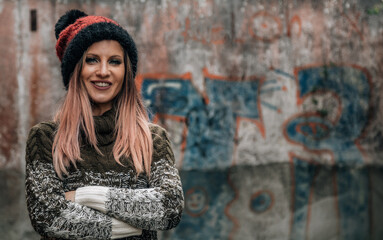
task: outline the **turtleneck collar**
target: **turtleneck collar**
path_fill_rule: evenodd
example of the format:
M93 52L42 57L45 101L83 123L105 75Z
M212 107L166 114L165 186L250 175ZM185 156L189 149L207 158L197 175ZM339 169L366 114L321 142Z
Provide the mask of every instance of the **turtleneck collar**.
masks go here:
M111 143L114 139L115 120L116 116L116 111L115 107L112 107L112 108L101 115L99 116L95 116L93 117L94 121L95 131L96 135L99 145L106 145Z

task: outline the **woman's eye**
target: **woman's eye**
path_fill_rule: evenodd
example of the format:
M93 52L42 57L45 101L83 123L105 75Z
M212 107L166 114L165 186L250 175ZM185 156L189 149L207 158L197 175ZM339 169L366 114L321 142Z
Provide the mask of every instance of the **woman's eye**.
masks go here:
M97 61L97 59L92 57L87 57L85 60L85 62L89 64L96 63Z
M115 65L120 65L122 62L120 60L116 59L112 59L111 61L110 59L110 64Z

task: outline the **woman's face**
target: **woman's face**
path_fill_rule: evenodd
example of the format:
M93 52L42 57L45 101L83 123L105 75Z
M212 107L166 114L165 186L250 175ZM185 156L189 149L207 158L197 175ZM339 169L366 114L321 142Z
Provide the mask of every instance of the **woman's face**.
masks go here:
M102 40L104 41L97 42L91 45L85 53L83 65L81 72L81 81L83 81L88 94L90 98L94 103L93 112L94 115L100 115L112 108L112 101L121 90L123 84L125 71L124 60L124 52L122 47L117 41L111 40Z

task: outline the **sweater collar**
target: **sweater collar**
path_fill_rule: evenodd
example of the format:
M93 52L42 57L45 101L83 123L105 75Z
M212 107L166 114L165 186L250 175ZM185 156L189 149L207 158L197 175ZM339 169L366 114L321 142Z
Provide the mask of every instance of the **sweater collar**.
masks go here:
M95 131L97 139L99 145L106 145L114 141L115 120L116 118L116 111L115 107L111 107L113 108L100 115L101 116L95 116L93 117L94 121Z

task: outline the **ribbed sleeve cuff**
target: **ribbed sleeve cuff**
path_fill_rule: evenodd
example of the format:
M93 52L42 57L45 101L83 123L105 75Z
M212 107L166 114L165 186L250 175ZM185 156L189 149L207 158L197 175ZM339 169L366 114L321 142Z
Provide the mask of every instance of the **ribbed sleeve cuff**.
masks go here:
M107 211L105 206L105 202L108 201L107 196L109 189L108 187L94 186L86 186L88 187L83 187L76 189L75 200L75 202L88 207L98 210L104 213Z
M142 234L142 230L140 229L138 229L124 222L118 220L114 218L112 218L112 234L111 239L116 239L120 238L133 236L137 236Z

